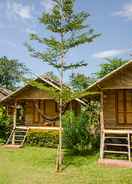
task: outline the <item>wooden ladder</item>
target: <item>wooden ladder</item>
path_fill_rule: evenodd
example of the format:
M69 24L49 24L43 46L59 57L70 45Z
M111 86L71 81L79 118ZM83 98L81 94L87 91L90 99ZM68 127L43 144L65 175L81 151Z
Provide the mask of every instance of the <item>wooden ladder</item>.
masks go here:
M15 130L14 128L11 132L11 133L8 139L7 140L6 145L11 143L13 134L14 134Z
M24 129L16 128L17 129L13 129L6 143L7 145L12 144L13 135L15 140L14 141L14 142L16 145L20 145L22 147L23 146L26 139L28 133L28 129Z
M131 161L131 139L130 141L131 137L129 131L127 132L122 132L114 133L116 132L111 133L106 131L105 133L105 130L102 134L102 139L101 150L102 158L104 158L104 155L107 154L123 154L128 156L128 160Z

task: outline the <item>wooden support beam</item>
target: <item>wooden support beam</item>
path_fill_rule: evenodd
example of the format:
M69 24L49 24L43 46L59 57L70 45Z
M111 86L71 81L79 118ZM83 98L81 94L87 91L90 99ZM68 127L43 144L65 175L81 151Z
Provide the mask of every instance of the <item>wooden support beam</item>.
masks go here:
M36 111L37 109L38 115L38 116L42 115L41 116L45 121L45 117L39 106L38 102L34 104L35 106Z
M101 128L100 139L100 159L103 159L104 155L104 139L105 141L104 134L104 112L103 97L103 92L101 92L101 97L100 95L101 99L101 103L100 116L100 124Z
M33 114L33 118L32 116L33 120L32 120L34 124L35 122L35 105L33 100L32 102Z
M130 162L131 160L131 151L130 138L130 134L128 132L128 158Z
M116 91L115 94L115 112L116 124L120 123L119 122L119 117L118 110L119 112L118 107L118 91Z
M38 110L39 108L38 113L38 121L40 124L40 120L42 116L42 114L40 106L40 100L38 100Z
M17 104L16 100L14 106L13 119L13 131L14 129L15 130L16 126L16 120L17 108ZM14 131L12 136L12 144L15 144L15 133L16 132Z
M123 104L124 114L123 112L124 116L124 123L127 123L127 118L126 114L127 110L126 101L127 100L126 97L126 90L123 90Z

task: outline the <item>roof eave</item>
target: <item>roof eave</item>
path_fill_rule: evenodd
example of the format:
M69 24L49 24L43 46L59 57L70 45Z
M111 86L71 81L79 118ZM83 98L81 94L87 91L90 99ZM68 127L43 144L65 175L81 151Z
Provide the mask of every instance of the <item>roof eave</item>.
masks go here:
M96 87L99 89L98 92L101 88L99 86L100 84L110 77L117 72L121 70L127 66L131 64L132 64L132 60L129 61L123 65L114 70L106 75L102 78L98 80L87 88L86 91L92 90L95 86Z

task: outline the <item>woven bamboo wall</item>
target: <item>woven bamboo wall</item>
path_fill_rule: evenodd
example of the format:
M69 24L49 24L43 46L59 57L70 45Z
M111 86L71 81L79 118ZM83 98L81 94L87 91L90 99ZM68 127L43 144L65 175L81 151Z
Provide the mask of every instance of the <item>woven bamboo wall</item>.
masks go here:
M53 100L29 100L31 101L27 101L25 105L25 124L27 125L31 124L29 125L41 125L43 126L45 122L45 121L42 115L41 114L41 113L47 116L52 117L50 118L57 116L58 114L58 110L56 106L57 106L56 102ZM36 109L35 104L36 104L41 112L40 114L39 111Z
M29 86L25 88L18 93L15 97L15 98L20 99L51 99L51 96L49 96L48 92L43 90L41 90L37 88Z
M113 128L128 127L132 127L132 90L108 90L110 91L105 91L104 94L103 98L104 102L104 120L105 128Z

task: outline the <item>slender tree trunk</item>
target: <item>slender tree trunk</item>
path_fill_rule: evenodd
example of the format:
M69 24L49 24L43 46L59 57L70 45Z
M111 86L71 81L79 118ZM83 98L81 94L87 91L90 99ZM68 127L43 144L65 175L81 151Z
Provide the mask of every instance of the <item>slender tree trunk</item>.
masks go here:
M13 129L14 131L16 127L16 120L17 106L17 102L15 100L14 106L13 119ZM15 144L15 131L13 133L12 140L12 144Z
M63 47L62 45L62 49L61 62L60 60L61 64L60 79L60 102L59 107L60 105L59 118L60 118L59 121L59 152L58 157L59 155L58 162L59 166L58 170L61 171L62 167L62 159L63 161L62 154L62 112L63 102L62 98L63 88L63 72L64 58L64 54ZM61 38L62 44L63 46L63 34L61 34Z
M60 63L61 67L60 72L60 94L59 109L59 142L58 153L58 157L57 161L58 159L57 171L61 171L62 169L62 163L63 159L62 152L62 115L63 101L62 97L63 91L63 81L64 65L64 46L63 48L64 36L62 32L61 35L61 44L62 42L61 50L61 54ZM62 22L63 20L63 13L61 8L61 12ZM62 0L61 2L61 6L63 4Z

